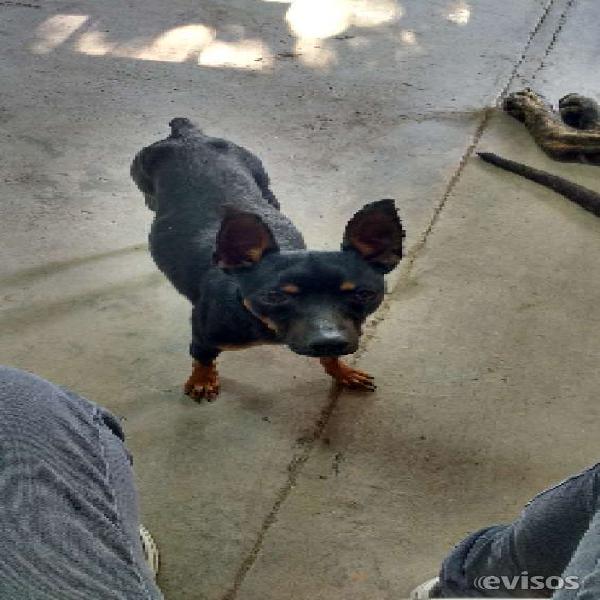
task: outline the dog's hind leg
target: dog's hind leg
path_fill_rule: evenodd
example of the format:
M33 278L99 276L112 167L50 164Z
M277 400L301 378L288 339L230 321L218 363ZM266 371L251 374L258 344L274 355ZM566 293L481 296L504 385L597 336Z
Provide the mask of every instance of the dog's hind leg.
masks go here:
M250 171L265 200L275 208L279 210L280 206L279 202L270 188L270 179L260 159L250 151L238 145L231 144L238 157Z

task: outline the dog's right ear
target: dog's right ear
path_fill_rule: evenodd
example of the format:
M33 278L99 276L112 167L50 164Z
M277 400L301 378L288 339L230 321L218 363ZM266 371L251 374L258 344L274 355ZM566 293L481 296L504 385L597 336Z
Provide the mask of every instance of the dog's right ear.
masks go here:
M266 253L280 250L271 231L259 216L251 213L238 211L231 211L224 217L216 239L216 249L213 255L213 260L216 265L224 269L233 269L241 267L247 267L259 262Z

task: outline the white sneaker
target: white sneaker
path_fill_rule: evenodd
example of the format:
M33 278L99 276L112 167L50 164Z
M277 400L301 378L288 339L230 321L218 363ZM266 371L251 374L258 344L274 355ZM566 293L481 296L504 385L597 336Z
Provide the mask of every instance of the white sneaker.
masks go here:
M140 524L139 531L142 548L144 555L144 557L155 579L159 569L159 553L158 548L152 536L146 527Z
M434 591L439 581L439 577L435 577L421 584L411 591L410 600L425 600L437 597L430 594Z

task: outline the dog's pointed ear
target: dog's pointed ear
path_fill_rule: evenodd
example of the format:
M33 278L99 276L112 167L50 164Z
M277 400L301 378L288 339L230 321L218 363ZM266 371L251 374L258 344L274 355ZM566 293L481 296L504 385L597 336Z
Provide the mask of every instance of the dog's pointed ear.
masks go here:
M213 255L213 260L216 265L222 268L227 269L250 266L260 261L265 254L279 249L271 231L259 216L251 213L238 211L229 211L223 219L216 240L216 249Z
M342 244L342 251L356 251L375 269L380 272L387 273L394 269L400 261L403 255L403 242L406 235L396 209L393 199L383 199L366 205L353 216L346 227Z

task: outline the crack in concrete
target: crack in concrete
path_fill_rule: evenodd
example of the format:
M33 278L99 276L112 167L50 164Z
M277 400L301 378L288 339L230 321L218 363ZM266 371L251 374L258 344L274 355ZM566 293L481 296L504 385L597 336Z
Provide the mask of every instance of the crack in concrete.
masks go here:
M511 84L516 79L520 67L525 61L527 57L527 53L533 42L549 15L557 0L548 0L548 1L539 19L531 32L519 58L513 68L507 82L501 91L498 97L498 100L502 98L507 94ZM568 0L572 2L573 0Z
M311 434L307 436L307 441L301 453L293 457L288 466L288 477L277 495L271 511L267 514L252 548L238 569L231 588L224 595L221 600L235 600L247 575L256 562L261 551L268 531L276 521L280 510L294 488L304 465L309 459L316 444L320 439L330 419L336 408L343 390L340 386L335 386L330 394L328 402L322 410ZM392 291L396 290L399 282L409 280L414 265L439 219L440 215L489 123L495 108L485 108L481 119L474 132L470 143L463 154L456 169L450 179L441 200L435 208L429 224L419 240L407 254L405 265ZM497 96L496 105L505 97L521 66L526 59L528 50L555 4L558 0L549 0L530 34L519 58L515 64L505 85ZM390 293L379 308L376 316L366 325L359 349L352 357L351 364L356 363L366 351L367 342L373 339L378 325L389 312L394 294ZM549 45L544 56L548 55L552 49L560 32L566 21L568 11L576 0L568 0L567 5L560 17Z
M418 256L424 247L444 208L457 183L482 136L484 131L487 126L494 111L491 107L484 111L483 116L476 128L469 145L463 154L456 169L451 177L444 193L440 201L434 209L432 217L427 227L420 238L407 254L405 268L397 283L409 277L412 271L413 266Z
M540 63L531 76L531 80L535 80L536 76L545 66L545 59L550 55L567 20L568 13L575 3L575 0L567 0L565 7L559 18L557 27L554 31L550 41L545 50L543 57L540 61Z
M303 466L307 461L316 442L320 439L332 413L335 409L342 390L337 386L332 389L329 397L329 401L322 410L313 430L305 439L307 440L302 451L294 457L287 467L288 477L276 497L275 503L265 519L258 534L257 538L251 550L239 567L232 586L223 596L221 600L234 600L247 574L255 563L262 548L265 536L271 527L276 521L278 513L295 486Z

